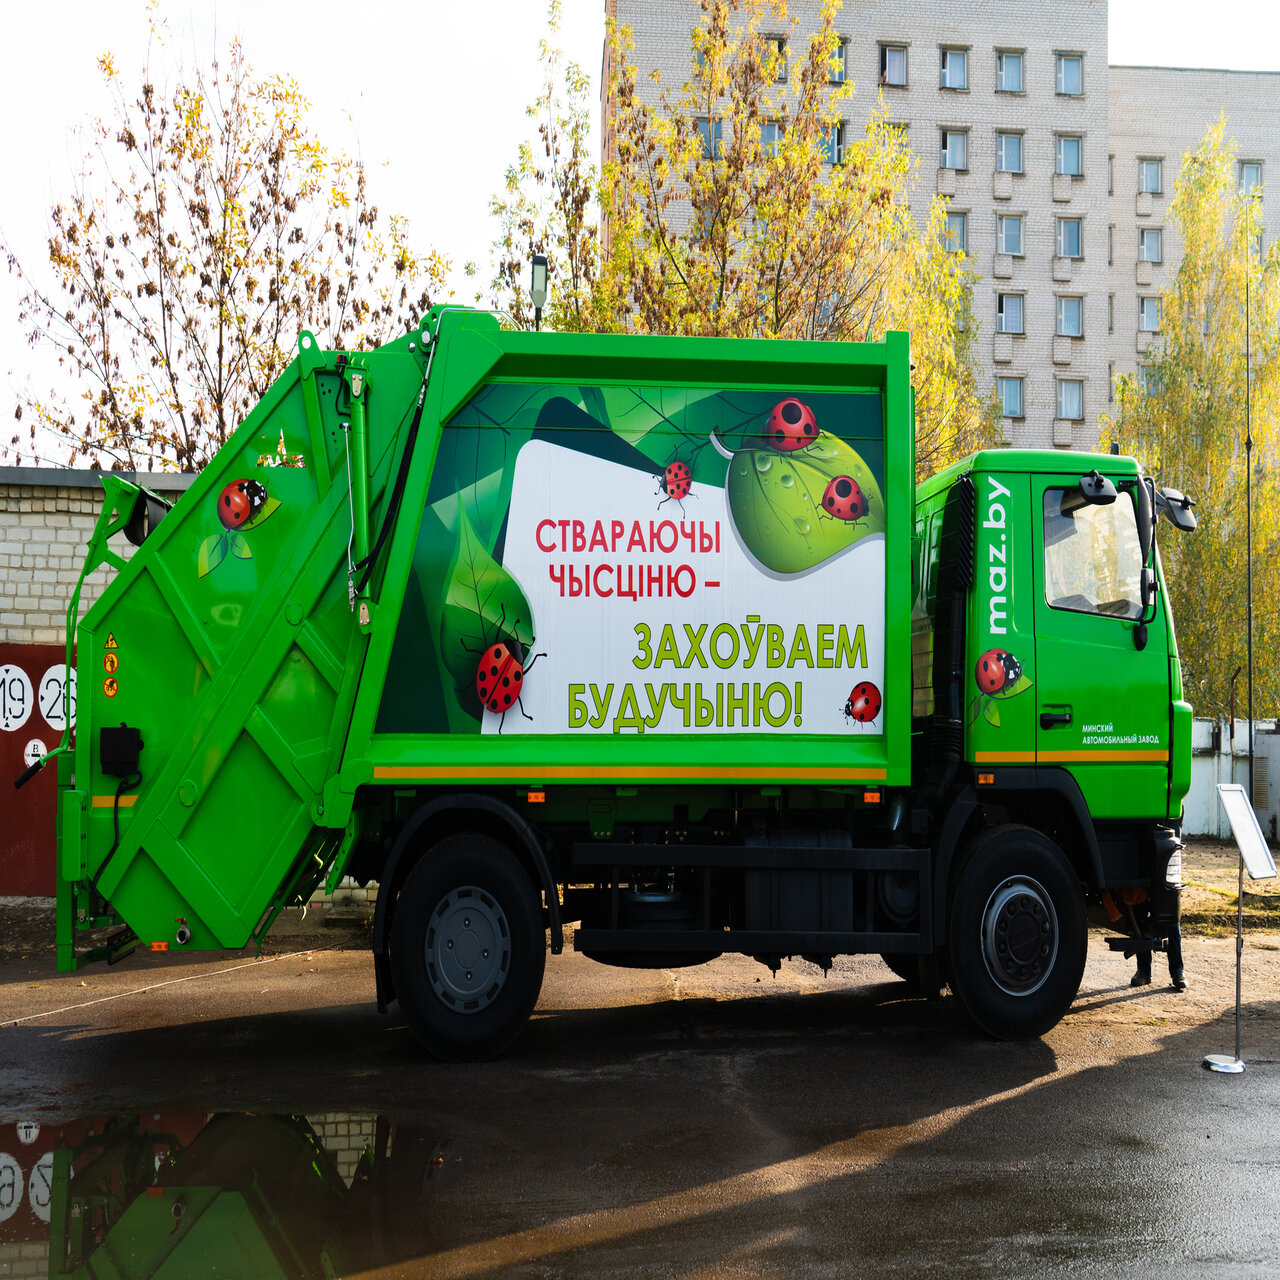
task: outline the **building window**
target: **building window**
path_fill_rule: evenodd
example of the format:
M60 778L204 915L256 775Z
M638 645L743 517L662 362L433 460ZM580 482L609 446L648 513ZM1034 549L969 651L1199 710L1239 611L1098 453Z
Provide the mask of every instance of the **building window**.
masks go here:
M1114 224L1108 225L1108 266L1113 265L1114 257Z
M1139 261L1159 264L1162 260L1162 230L1155 228L1144 228L1139 230Z
M1246 195L1253 195L1262 185L1262 166L1260 162L1240 161L1238 167L1239 190Z
M1114 195L1114 177L1115 157L1113 153L1108 156L1108 195Z
M696 124L702 144L702 155L704 159L712 159L719 158L721 154L722 130L722 123L719 119L711 120L706 117L697 117Z
M996 88L998 92L1022 93L1023 89L1023 53L998 51L997 56L997 67Z
M849 41L840 39L833 52L829 65L829 82L833 84L841 84L845 82L847 73L847 56Z
M1065 420L1082 420L1084 416L1083 405L1083 384L1081 380L1067 379L1058 379L1057 384L1057 418Z
M1160 194L1162 188L1161 174L1162 164L1159 158L1139 159L1139 184L1138 189L1140 193Z
M997 333L1024 334L1023 307L1023 294L997 294Z
M997 252L1021 257L1023 251L1023 217L1019 215L1007 215L997 217Z
M823 148L827 162L833 165L842 164L845 133L845 126L843 121L823 128Z
M1057 305L1056 333L1061 336L1076 337L1082 336L1082 299L1078 297L1058 297Z
M1138 385L1144 395L1153 395L1157 389L1157 381L1152 365L1139 365L1136 371Z
M998 379L998 385L1002 416L1010 418L1020 418L1024 417L1023 408L1023 381L1022 377L1010 378L1003 377Z
M774 73L775 82L781 83L786 82L788 76L787 57L787 40L785 36L770 35L765 37L766 42L771 46L776 58Z
M1082 56L1074 54L1058 54L1057 58L1056 79L1056 91L1058 95L1080 96L1083 92Z
M1109 362L1108 369L1108 403L1114 403L1114 391L1115 369L1114 362Z
M967 171L967 132L943 129L941 133L941 153L940 168Z
M1002 172L1023 173L1023 153L1022 149L1023 137L1020 133L1013 133L997 132L996 164L997 170Z
M967 214L963 212L948 212L947 217L944 243L948 251L963 253L967 252Z
M907 50L905 46L891 45L880 45L880 56L881 85L907 87Z
M1056 135L1056 173L1076 177L1082 176L1082 140L1079 136L1069 135Z
M943 48L939 51L941 55L941 68L940 87L955 90L967 90L967 50Z
M1114 333L1114 310L1115 294L1108 294L1108 333Z
M1081 258L1081 220L1077 218L1058 218L1057 223L1057 256L1067 258Z
M1139 302L1139 330L1145 332L1158 332L1160 327L1160 297L1140 297Z

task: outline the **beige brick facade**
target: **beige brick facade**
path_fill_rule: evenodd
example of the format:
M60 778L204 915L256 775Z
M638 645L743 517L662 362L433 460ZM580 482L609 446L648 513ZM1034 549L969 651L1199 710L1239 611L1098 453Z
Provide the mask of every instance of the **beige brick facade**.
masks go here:
M960 0L947 6L910 4L897 0L846 0L835 25L846 46L846 72L856 91L846 111L851 127L860 127L883 94L891 119L904 125L919 167L910 205L920 218L935 192L946 196L951 212L965 215L967 255L980 277L973 310L980 328L977 351L988 379L1021 378L1023 415L1005 422L1005 439L1020 446L1090 448L1097 440L1097 418L1111 403L1111 372L1131 371L1139 358L1138 298L1157 293L1177 259L1178 247L1166 229L1160 265L1138 268L1139 225L1162 225L1180 160L1221 110L1228 115L1228 133L1240 140L1241 158L1261 162L1264 175L1280 172L1280 74L1109 67L1106 0ZM609 0L608 9L632 34L639 89L651 103L659 91L646 72L657 69L661 87L674 94L692 73L690 33L703 16L697 0ZM1164 156L1163 189L1150 203L1137 201L1138 157ZM818 24L817 0L792 0L793 41L802 43ZM905 50L905 85L880 84L883 47ZM965 134L965 164L957 170L942 169L942 130ZM1021 217L1021 253L998 253L998 218ZM1022 333L998 333L999 296L1020 299ZM997 157L1001 133L1021 139L1020 172L1001 171ZM1001 53L1021 55L1022 88L1001 88L997 72ZM1079 177L1059 175L1059 139L1079 142ZM945 87L944 50L964 54L965 88ZM1080 417L1065 418L1059 414L1059 386L1080 382ZM1078 257L1060 254L1059 225L1080 220ZM1073 329L1078 300L1079 336L1059 332L1060 322Z
M1112 284L1114 295L1114 330L1111 336L1111 358L1116 374L1133 373L1142 361L1141 349L1148 338L1139 330L1139 299L1156 296L1168 284L1183 251L1168 211L1184 153L1193 150L1222 113L1227 116L1227 134L1237 142L1239 161L1260 164L1264 188L1268 178L1280 181L1280 72L1249 72L1130 66L1109 68L1110 144L1113 177L1109 207L1114 242ZM1140 160L1158 160L1160 191L1140 193ZM1140 236L1143 230L1159 232L1160 262L1140 263ZM1277 200L1263 198L1264 243L1271 244L1277 233Z

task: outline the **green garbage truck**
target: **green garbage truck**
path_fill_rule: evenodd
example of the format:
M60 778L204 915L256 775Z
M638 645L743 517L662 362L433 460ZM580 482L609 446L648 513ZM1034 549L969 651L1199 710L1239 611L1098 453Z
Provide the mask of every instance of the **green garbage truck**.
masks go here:
M424 1048L446 1060L494 1056L522 1030L569 924L575 949L607 965L677 967L736 952L768 964L870 952L926 991L948 984L979 1026L997 1037L1040 1036L1068 1010L1083 974L1089 914L1110 907L1126 950L1160 948L1178 921L1181 803L1189 785L1191 725L1156 543L1159 520L1192 528L1191 499L1156 485L1129 457L999 449L979 453L917 487L908 335L850 344L509 332L484 311L435 308L418 330L369 353L327 352L303 332L296 359L170 512L155 496L112 475L84 567L114 566L114 578L80 620L77 588L67 614L78 679L78 727L51 756L58 767L58 961L63 972L140 947L169 952L237 949L259 942L280 910L348 877L379 885L372 940L379 1006L397 1005ZM115 535L140 544L126 562Z

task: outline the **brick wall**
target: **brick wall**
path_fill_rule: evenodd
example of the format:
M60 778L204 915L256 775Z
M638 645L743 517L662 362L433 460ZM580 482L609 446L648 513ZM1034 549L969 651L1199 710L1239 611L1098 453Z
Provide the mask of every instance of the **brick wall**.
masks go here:
M86 546L101 509L104 491L95 473L35 468L0 468L0 643L64 644L66 610L84 559ZM191 484L191 476L126 473L125 478L134 479L172 502ZM88 577L81 598L81 613L98 598L113 572L104 566ZM113 542L113 548L128 558L134 549L120 534Z

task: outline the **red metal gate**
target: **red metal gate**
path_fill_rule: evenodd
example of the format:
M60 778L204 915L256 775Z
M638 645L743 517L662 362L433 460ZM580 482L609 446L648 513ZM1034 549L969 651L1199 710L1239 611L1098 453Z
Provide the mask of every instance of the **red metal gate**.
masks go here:
M55 831L56 771L52 766L40 772L21 791L13 791L12 782L36 757L60 743L63 731L63 691L65 650L61 646L0 644L0 795L5 796L0 813L0 896L52 895L55 890ZM75 691L72 687L72 717L74 725Z

